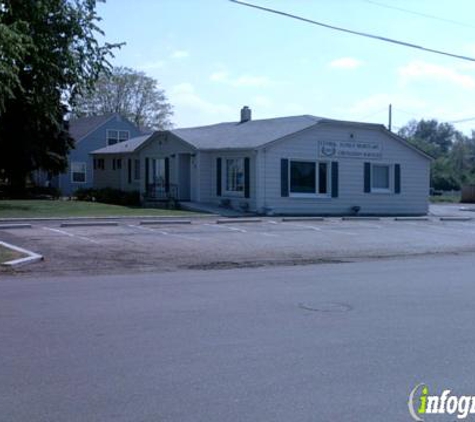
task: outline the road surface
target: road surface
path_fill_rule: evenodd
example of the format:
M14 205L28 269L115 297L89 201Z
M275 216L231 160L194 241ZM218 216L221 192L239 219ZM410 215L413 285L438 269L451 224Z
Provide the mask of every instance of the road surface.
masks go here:
M0 421L5 422L109 422L140 422L352 421L410 420L406 403L411 389L420 382L428 384L433 392L449 389L458 394L475 395L474 371L475 331L475 286L473 272L474 255L448 255L351 263L213 271L187 271L153 274L48 278L40 279L13 277L0 280Z

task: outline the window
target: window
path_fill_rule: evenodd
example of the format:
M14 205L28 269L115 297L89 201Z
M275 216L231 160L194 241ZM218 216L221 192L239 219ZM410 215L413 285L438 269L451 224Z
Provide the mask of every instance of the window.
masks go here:
M107 132L107 145L111 145L128 140L130 136L130 135L129 131L121 130L114 130L108 129Z
M139 159L135 159L134 162L134 178L135 180L139 180L140 178L140 161Z
M390 166L388 165L372 164L371 180L371 192L390 192Z
M233 158L231 159L226 159L226 179L225 183L226 191L230 193L244 193L244 158Z
M71 165L71 179L73 183L85 183L86 181L86 163L80 162L72 162Z
M115 170L121 170L122 166L122 162L121 159L113 159L112 164L112 169Z
M96 159L96 169L104 170L105 168L105 160L103 159Z
M329 194L329 166L327 162L299 161L290 161L290 193L303 196L308 195L321 195L325 196Z

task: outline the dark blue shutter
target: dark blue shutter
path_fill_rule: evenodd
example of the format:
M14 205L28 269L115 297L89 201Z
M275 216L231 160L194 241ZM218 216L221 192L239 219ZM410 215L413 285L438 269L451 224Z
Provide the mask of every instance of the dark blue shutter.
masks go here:
M244 197L249 199L250 195L250 160L247 156L245 159L244 157Z
M400 194L401 192L401 169L400 164L395 164L394 171L394 191L396 194Z
M364 165L364 192L367 193L371 192L371 163L367 162L365 162Z
M128 182L129 184L132 183L132 160L130 159L128 159L128 170L127 168L128 172Z
M164 161L165 161L165 192L167 192L167 194L170 190L170 170L169 161L169 157L166 157Z
M222 159L217 157L216 162L216 194L217 196L221 196L222 192Z
M149 159L148 156L145 160L145 176L144 180L145 186L145 192L148 192L149 174Z
M289 195L289 172L288 168L289 164L289 160L287 159L281 159L281 196L284 197L288 197Z
M331 162L331 196L335 198L338 197L339 193L339 169L338 162Z

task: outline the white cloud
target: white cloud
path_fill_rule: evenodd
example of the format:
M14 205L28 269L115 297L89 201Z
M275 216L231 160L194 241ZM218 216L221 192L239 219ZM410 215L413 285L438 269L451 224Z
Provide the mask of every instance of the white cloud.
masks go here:
M138 66L139 69L144 70L152 70L161 69L165 66L166 62L162 60L156 60L158 61L148 62Z
M272 107L273 103L268 97L262 96L256 96L252 98L251 104L256 107L259 108L268 108Z
M346 69L354 69L359 67L362 66L363 62L354 58L348 57L341 57L343 58L336 59L330 62L329 65L331 68Z
M210 80L216 82L227 84L236 87L262 87L267 86L272 82L266 77L262 76L258 76L246 74L236 77L232 77L228 72L224 71L218 71L210 75Z
M414 61L409 63L405 66L398 69L398 72L402 82L407 83L413 80L430 79L440 82L448 82L467 89L471 89L475 88L475 78L469 75L463 74L452 68L429 63L421 61Z
M185 50L176 50L171 54L171 58L176 59L181 59L189 57L189 52Z
M364 119L366 115L376 114L380 113L387 114L388 110L389 104L397 105L398 108L409 110L423 110L427 105L424 101L416 97L402 93L400 94L394 94L378 93L357 101L347 109L343 110L347 113L360 119Z
M227 116L234 111L232 108L225 104L213 103L202 98L197 94L193 85L189 83L182 83L172 87L169 94L171 103L179 107L184 107L198 111L202 113L216 115L223 115Z
M213 81L220 82L224 82L228 81L229 77L227 72L223 71L217 71L219 72L214 72L214 73L210 75L210 80Z

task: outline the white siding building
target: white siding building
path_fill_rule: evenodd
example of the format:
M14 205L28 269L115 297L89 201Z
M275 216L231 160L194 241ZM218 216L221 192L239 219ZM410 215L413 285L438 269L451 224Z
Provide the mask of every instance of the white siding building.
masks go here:
M112 187L124 190L139 190L144 199L173 197L179 200L226 206L267 214L320 215L422 215L428 212L430 157L388 130L383 125L333 120L306 115L252 121L249 108L244 107L241 112L241 121L200 127L156 132L152 135L133 139L93 152L95 167L95 187Z

